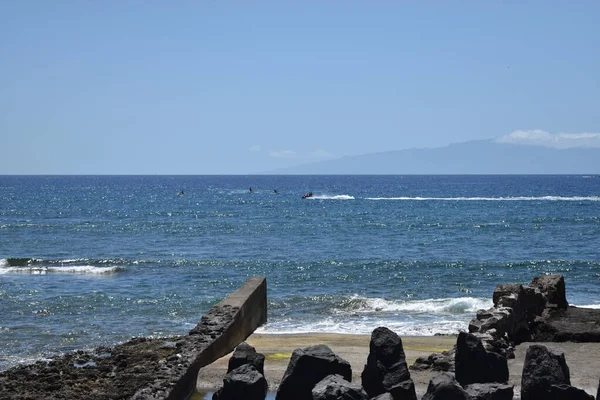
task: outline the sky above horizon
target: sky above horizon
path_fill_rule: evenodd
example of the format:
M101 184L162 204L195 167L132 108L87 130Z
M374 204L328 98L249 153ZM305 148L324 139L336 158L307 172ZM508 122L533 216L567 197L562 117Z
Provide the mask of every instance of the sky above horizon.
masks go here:
M238 174L255 173L344 156L411 148L434 147L472 140L487 139L564 148L576 145L600 147L600 31L597 27L600 1L462 1L458 2L358 1L246 2L184 1L173 3L153 1L0 1L0 148L0 174Z

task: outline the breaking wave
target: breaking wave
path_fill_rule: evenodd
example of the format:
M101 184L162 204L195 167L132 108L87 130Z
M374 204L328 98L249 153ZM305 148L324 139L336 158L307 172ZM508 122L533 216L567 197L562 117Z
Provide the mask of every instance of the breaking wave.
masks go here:
M343 194L345 195L315 195L311 197L310 197L306 199L319 200L354 200L355 198L354 196Z
M354 295L341 297L335 296L317 296L310 298L299 298L286 300L281 303L271 304L272 315L267 325L259 329L259 332L279 334L308 333L315 332L336 333L369 334L376 326L385 326L402 335L430 336L437 334L456 334L467 327L477 310L490 308L493 302L488 299L469 297L415 300L391 300ZM312 316L290 313L289 308L314 306L319 309Z
M457 334L468 327L468 320L446 320L423 322L425 321L393 321L381 319L357 320L348 320L333 318L324 318L324 319L312 322L300 321L268 321L267 324L257 329L256 333L281 334L326 333L349 334L370 334L376 327L383 326L387 327L401 336L419 336L452 335Z
M369 298L355 295L342 302L340 306L334 307L332 311L338 314L359 313L375 313L379 312L388 313L395 313L426 314L430 315L443 314L457 314L474 313L478 310L492 307L492 300L482 298L466 297L453 298L431 299L407 301L401 300L388 300L381 298Z
M517 196L513 197L369 197L365 199L379 201L383 200L408 201L600 201L600 196L541 196L537 197L523 196Z
M52 273L81 274L104 275L124 271L124 268L120 266L106 266L84 265L70 265L78 260L50 261L46 262L42 260L31 259L27 258L9 258L7 259L0 259L0 274L14 273L40 275Z

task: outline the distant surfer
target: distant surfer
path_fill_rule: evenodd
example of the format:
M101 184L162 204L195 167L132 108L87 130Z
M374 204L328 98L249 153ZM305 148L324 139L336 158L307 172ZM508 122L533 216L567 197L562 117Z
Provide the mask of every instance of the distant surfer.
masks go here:
M178 195L179 196L183 196L184 194L184 190L181 190Z
M277 194L279 194L279 191L276 189L274 189L274 193Z
M253 191L252 187L249 187L249 193L252 193Z
M301 198L304 199L308 198L313 197L313 193L311 192L309 192L303 195L302 196Z

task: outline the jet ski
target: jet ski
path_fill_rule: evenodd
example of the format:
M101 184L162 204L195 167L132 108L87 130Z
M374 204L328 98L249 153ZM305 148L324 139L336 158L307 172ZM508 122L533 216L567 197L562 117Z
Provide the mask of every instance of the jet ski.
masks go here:
M302 199L304 199L308 198L313 197L313 193L311 192L309 192L301 196Z

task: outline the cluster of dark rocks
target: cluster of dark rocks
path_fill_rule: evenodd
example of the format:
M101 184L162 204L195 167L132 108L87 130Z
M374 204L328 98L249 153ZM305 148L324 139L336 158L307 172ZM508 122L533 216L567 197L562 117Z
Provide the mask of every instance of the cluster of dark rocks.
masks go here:
M417 400L417 395L406 361L401 339L397 334L383 326L374 330L371 336L369 357L361 375L361 384L351 382L352 372L350 364L324 345L320 345L295 350L277 392L276 400ZM455 373L440 372L431 379L422 400L512 400L514 395L513 385L508 383L509 375L507 360L503 355L485 350L481 339L470 333L462 332L457 336ZM581 389L571 386L570 373L563 354L556 355L542 345L531 345L526 353L521 384L521 400L592 400L595 398ZM268 388L263 372L265 357L243 342L235 351L229 362L228 371L222 388L213 395L213 400L265 400Z
M514 357L514 346L526 341L565 339L576 341L596 336L587 329L587 336L580 332L570 334L560 329L560 320L569 316L585 326L587 319L578 319L582 313L567 304L564 278L560 274L534 278L529 286L517 284L498 285L493 295L493 307L487 310L480 310L469 325L469 332L459 332L456 345L452 350L417 359L410 369L415 370L429 369L440 372L431 379L423 400L513 400L514 388L509 382L508 359ZM410 375L400 337L384 326L374 330L371 336L370 351L361 378L361 384L351 383L352 373L350 364L335 354L324 344L294 351L276 396L276 400L359 400L366 399L389 400L417 400L415 387ZM521 381L521 400L589 400L595 398L581 389L571 386L570 373L563 354L556 355L542 345L531 345L527 351ZM248 399L265 399L267 385L262 374L262 362L259 367L248 361L244 370L237 360L232 366L231 361L223 388L213 396L214 400ZM240 354L249 354L251 348L252 356L236 356L237 350L232 359L250 360L257 356L253 348L244 343L239 349Z
M252 399L264 399L267 393L268 385L264 375L264 355L256 352L255 348L243 341L235 350L233 354L229 360L227 373L223 381L223 387L213 394L213 400L241 399L245 398Z
M528 287L518 284L497 285L493 295L493 308L478 311L476 317L469 323L469 332L473 333L480 337L487 347L512 358L512 349L515 344L536 340L537 333L547 320L553 316L560 310L566 310L568 306L564 279L562 275L550 275L546 276L535 277Z
M415 384L411 379L400 336L384 327L373 330L370 343L370 352L362 374L362 385L352 382L352 372L351 365L325 345L312 346L304 349L296 349L293 353L276 395L276 400L366 400L370 399L385 400L399 399L416 400ZM267 384L262 373L263 369L264 357L256 352L254 348L243 342L235 351L229 362L228 369L222 388L213 394L213 400L263 400L267 392Z
M600 327L596 322L600 317L599 310L585 309L569 306L566 297L565 281L562 275L555 274L534 278L528 287L518 284L510 284L498 285L493 294L493 307L486 310L479 310L467 330L481 340L485 349L501 355L509 359L514 357L514 346L524 342L560 342L564 341L583 342L600 342ZM456 348L443 353L436 353L417 359L410 369L453 372Z

